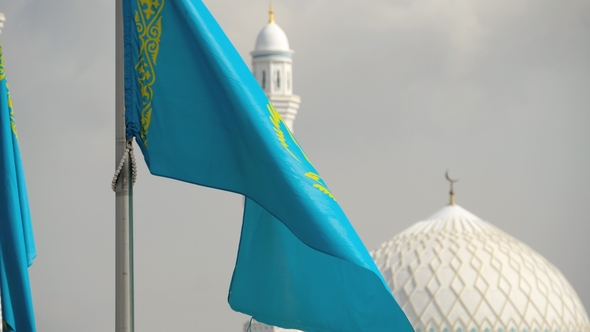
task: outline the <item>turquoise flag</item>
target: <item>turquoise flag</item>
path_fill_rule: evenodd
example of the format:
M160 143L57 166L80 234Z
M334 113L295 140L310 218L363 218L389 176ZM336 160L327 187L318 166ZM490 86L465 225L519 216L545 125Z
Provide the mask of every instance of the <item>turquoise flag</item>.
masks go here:
M21 159L17 133L9 90L6 82L2 49L0 44L0 291L2 315L4 331L30 332L36 330L29 282L28 269L36 255L29 210L25 181Z
M197 0L125 0L124 4L125 38L126 119L128 138L136 137L152 174L246 195L243 225L237 260L228 296L229 305L235 310L253 316L256 320L281 327L312 331L412 331L410 324L396 302L365 247L338 204L336 199L281 119L230 42L202 2Z

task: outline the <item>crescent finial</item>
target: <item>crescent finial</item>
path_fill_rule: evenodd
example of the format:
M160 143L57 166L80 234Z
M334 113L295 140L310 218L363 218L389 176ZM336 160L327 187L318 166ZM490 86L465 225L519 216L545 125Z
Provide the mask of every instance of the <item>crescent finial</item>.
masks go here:
M449 176L449 171L447 170L445 174L446 178L450 183L450 205L456 205L455 202L453 186L453 184L459 181L459 179L451 179Z

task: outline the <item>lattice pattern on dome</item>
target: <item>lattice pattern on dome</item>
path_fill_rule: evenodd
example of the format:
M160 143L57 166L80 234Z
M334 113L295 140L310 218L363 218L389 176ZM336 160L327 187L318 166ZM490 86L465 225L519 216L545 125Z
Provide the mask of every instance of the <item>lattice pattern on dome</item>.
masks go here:
M419 222L386 242L371 254L397 300L417 332L590 332L590 324L583 306L574 290L558 269L526 245L504 232L455 205L446 207L428 220Z

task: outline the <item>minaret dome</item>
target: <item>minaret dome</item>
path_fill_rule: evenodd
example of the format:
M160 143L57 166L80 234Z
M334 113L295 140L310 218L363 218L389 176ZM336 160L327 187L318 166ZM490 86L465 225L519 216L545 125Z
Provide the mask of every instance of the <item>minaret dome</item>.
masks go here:
M276 51L285 52L292 55L293 51L289 47L288 39L285 33L277 24L273 22L269 22L260 32L257 38L254 53L261 53L267 51Z

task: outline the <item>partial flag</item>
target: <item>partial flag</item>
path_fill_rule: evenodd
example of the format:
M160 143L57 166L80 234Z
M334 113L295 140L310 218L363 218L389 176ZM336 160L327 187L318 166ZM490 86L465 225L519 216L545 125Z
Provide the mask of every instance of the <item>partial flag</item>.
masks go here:
M235 310L252 316L258 321L277 326L308 331L413 331L363 244L338 204L335 197L309 160L232 45L203 3L197 0L124 0L126 119L128 139L135 138L141 148L147 164L152 174L242 194L246 197L243 225L237 260L228 296L229 305Z
M0 290L3 331L30 332L35 331L35 322L29 282L28 267L31 266L36 255L24 176L13 109L9 91L6 81L2 49L0 44Z

